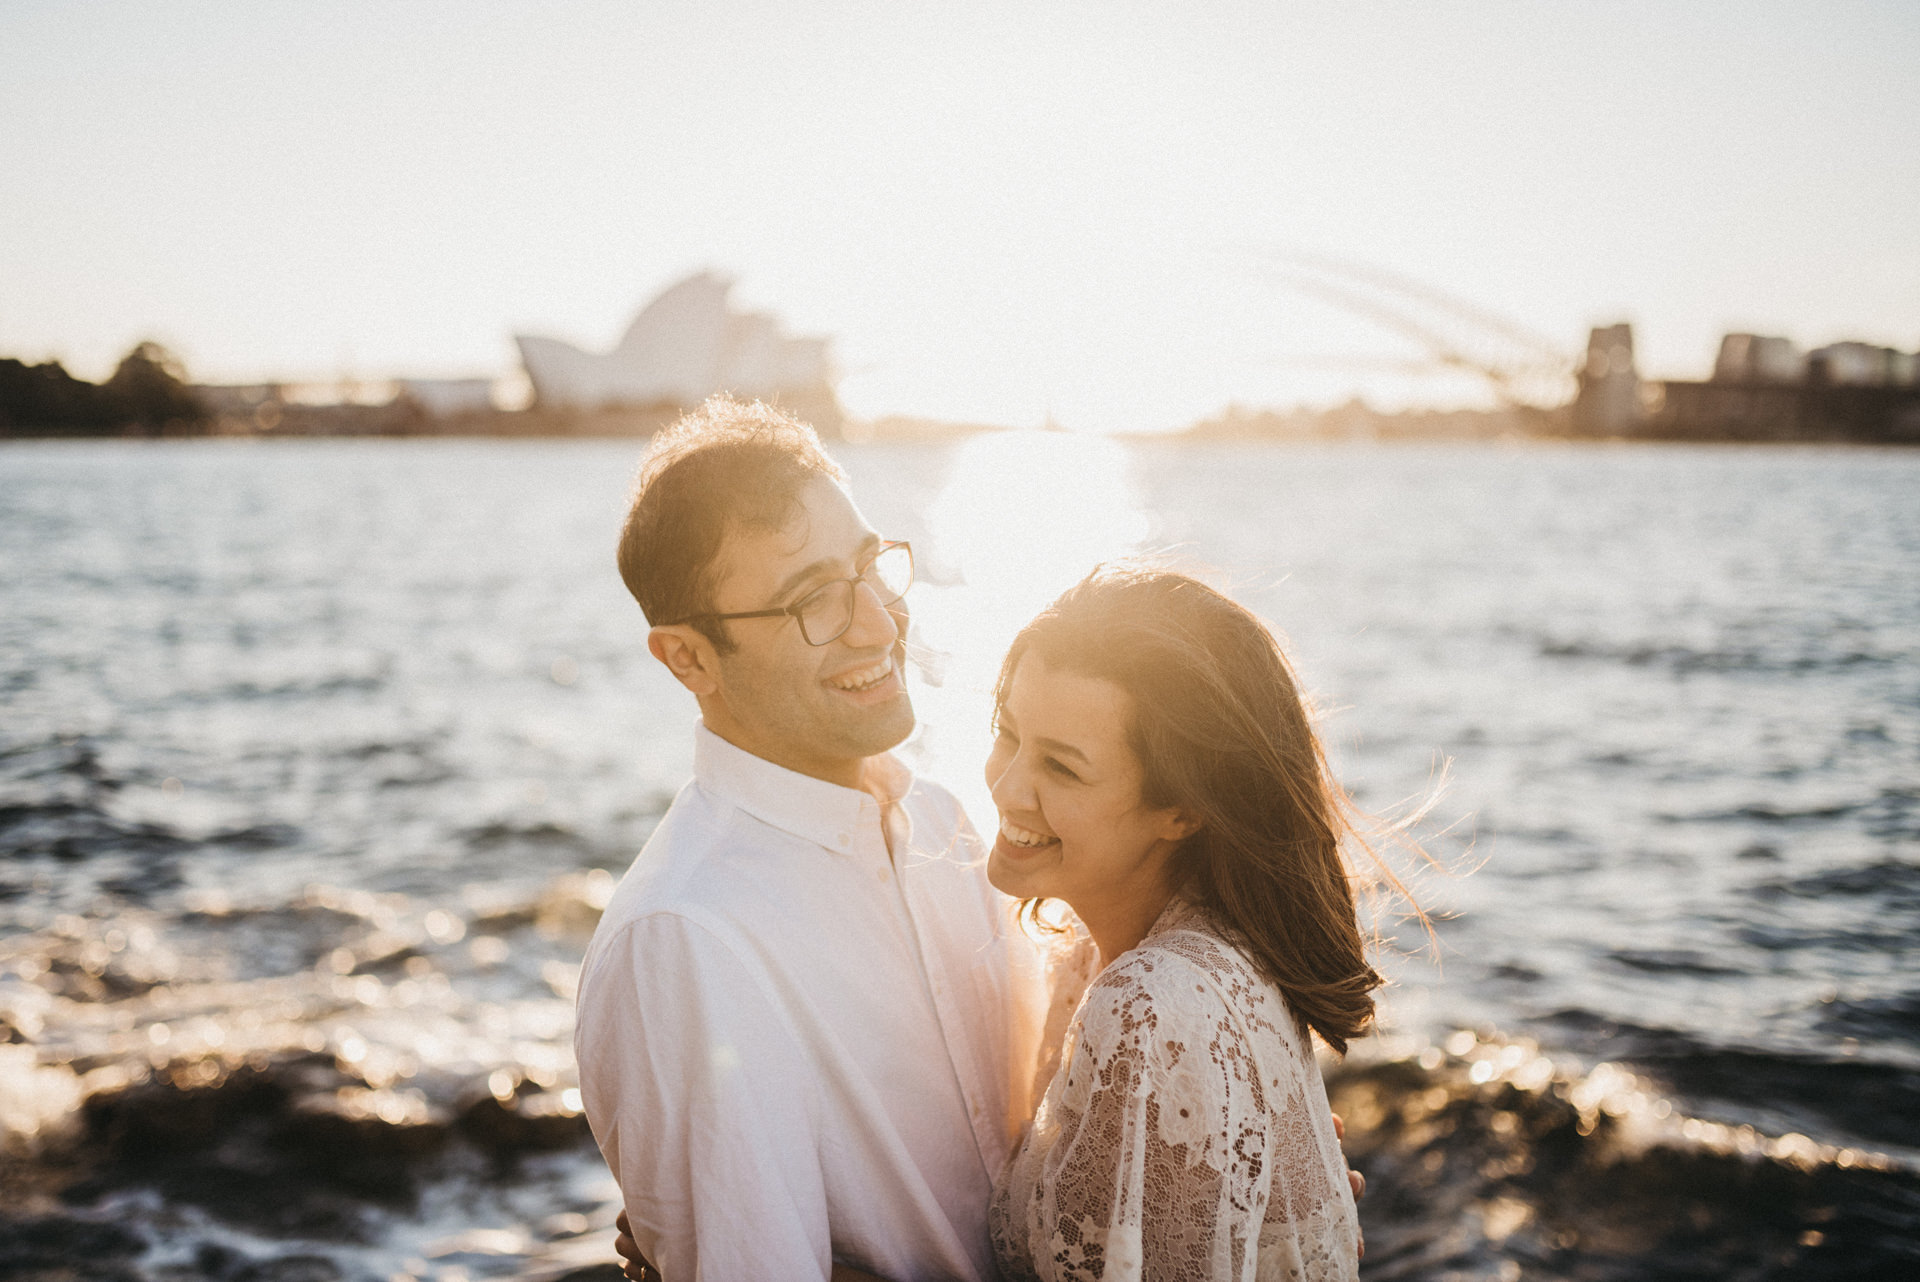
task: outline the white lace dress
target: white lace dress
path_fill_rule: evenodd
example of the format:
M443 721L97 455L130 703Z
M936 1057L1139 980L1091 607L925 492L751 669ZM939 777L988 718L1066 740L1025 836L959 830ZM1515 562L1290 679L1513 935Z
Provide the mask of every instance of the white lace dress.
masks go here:
M1017 1280L1332 1279L1357 1278L1358 1221L1325 1092L1308 1040L1282 998L1204 912L1176 900L1136 947L1095 977L1076 1010L1038 1112L997 1185L989 1217L997 1262L1006 1277Z

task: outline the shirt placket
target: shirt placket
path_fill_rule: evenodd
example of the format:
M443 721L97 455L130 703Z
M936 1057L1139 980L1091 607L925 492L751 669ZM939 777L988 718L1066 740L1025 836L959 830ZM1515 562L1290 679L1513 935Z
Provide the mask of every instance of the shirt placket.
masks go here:
M970 1010L965 1008L945 965L928 964L947 961L925 923L940 910L927 901L924 880L914 868L911 846L911 823L902 806L893 805L884 812L894 818L893 841L897 891L921 964L955 1077L960 1089L986 1177L991 1181L1006 1150L1002 1121L991 1106L978 1072L978 1052Z

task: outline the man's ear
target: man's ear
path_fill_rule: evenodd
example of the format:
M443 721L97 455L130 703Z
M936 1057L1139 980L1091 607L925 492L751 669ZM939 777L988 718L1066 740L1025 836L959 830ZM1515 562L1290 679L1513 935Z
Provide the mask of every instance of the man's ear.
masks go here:
M654 626L648 633L648 647L653 656L665 666L683 686L697 697L709 696L718 689L718 655L710 639L690 625Z

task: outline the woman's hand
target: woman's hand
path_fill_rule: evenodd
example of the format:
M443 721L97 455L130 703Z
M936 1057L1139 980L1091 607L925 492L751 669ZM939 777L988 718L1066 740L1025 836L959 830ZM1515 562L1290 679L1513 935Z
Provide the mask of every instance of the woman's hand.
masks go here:
M1353 1196L1356 1202L1364 1196L1366 1181L1364 1175L1350 1167L1347 1172ZM1344 1142L1345 1134L1344 1122L1340 1114L1334 1113L1331 1116L1337 1140Z
M1347 1172L1353 1196L1356 1202L1364 1196L1366 1184L1365 1176L1356 1170L1349 1168ZM1343 1120L1339 1114L1331 1114L1337 1140L1344 1142L1345 1129ZM1358 1246L1358 1256L1364 1259L1364 1235L1360 1234Z

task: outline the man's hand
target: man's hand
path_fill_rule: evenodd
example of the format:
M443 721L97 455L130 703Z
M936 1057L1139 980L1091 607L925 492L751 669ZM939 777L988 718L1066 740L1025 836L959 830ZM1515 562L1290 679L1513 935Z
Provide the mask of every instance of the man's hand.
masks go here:
M1364 1175L1356 1170L1349 1168L1348 1175L1353 1196L1356 1202L1364 1196L1366 1183ZM1337 1140L1344 1142L1345 1132L1343 1119L1337 1114L1331 1114ZM1364 1237L1362 1233L1358 1242L1358 1257L1364 1258Z
M633 1282L662 1282L662 1276L643 1255L631 1232L631 1225L626 1213L623 1209L617 1217L615 1249L622 1259L624 1275ZM836 1262L833 1267L831 1282L885 1282L883 1279Z
M661 1282L662 1276L644 1256L632 1234L629 1218L623 1208L616 1220L617 1235L615 1242L615 1250L622 1258L624 1275L633 1282Z

